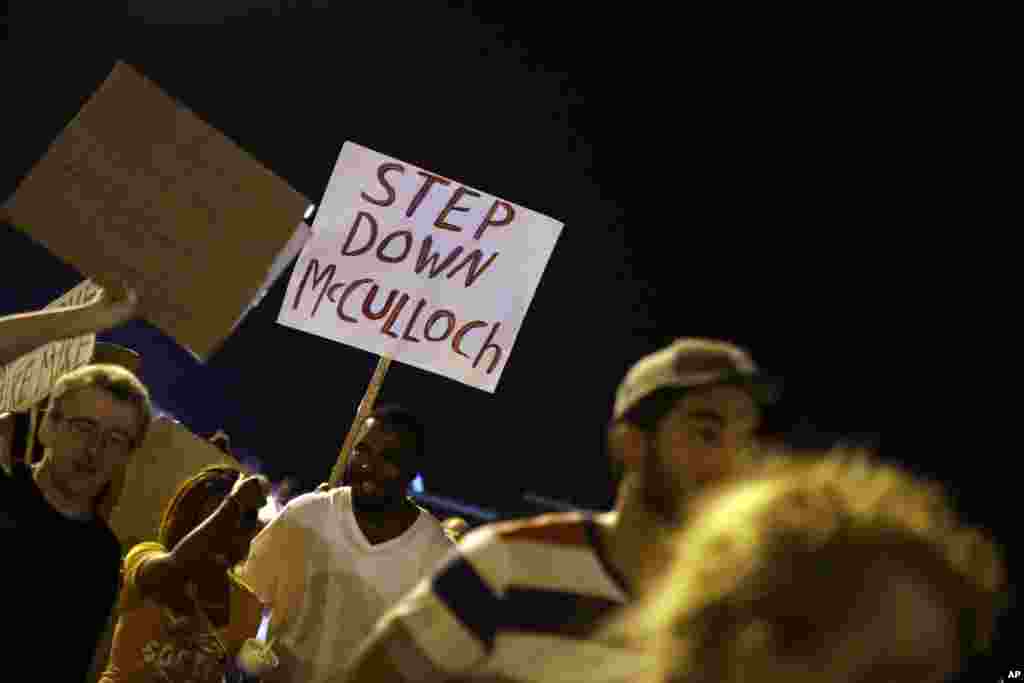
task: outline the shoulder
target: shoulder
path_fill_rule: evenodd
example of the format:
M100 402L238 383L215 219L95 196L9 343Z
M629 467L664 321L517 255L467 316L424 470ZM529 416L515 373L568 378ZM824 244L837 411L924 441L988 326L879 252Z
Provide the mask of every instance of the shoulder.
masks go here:
M420 508L420 513L413 524L413 533L432 552L442 557L455 548L455 545L445 532L439 520L427 510Z
M414 524L421 532L438 533L446 536L439 520L429 511L417 505L419 513L415 519Z
M522 571L522 567L534 564L534 560L539 557L541 561L550 564L550 552L554 547L589 548L585 517L576 513L555 513L527 519L489 524L470 531L459 543L453 561L448 563L442 573L452 577L468 573L478 575L487 585L502 586Z
M323 516L336 505L339 499L339 490L334 490L325 493L313 492L303 494L290 500L273 520L272 524L278 520L296 522L306 525Z
M126 555L123 562L124 572L126 576L133 576L135 571L140 565L148 559L156 555L165 553L166 549L159 543L155 542L144 542L136 545L131 548Z
M335 505L349 500L349 490L346 486L325 492L309 492L296 497L289 501L283 509L281 514L299 515L316 514Z
M529 543L544 543L562 545L577 545L584 546L589 544L586 516L581 513L551 513L521 520L514 520L486 525L467 534L465 542L475 539L479 542L509 544L524 542Z
M337 489L324 493L311 492L301 495L289 501L279 513L273 517L254 539L252 547L262 546L268 543L275 544L284 542L297 534L303 534L310 531L323 530L337 522L337 510L348 501L348 490Z

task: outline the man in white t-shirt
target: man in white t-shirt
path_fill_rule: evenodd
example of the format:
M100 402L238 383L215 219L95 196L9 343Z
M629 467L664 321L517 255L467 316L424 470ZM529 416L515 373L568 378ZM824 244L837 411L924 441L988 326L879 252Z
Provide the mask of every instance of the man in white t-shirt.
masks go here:
M281 665L263 680L314 683L325 680L343 669L354 650L369 633L379 617L422 578L430 575L453 547L436 518L410 501L405 493L415 477L424 452L424 428L412 414L398 408L378 408L369 419L347 465L342 487L297 497L253 540L243 577L272 611L270 637Z

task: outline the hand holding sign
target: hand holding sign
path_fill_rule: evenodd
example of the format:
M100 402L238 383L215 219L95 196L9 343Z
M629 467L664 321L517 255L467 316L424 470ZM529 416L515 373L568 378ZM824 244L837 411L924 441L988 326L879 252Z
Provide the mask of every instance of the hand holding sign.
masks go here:
M126 286L121 282L116 280L108 282L93 278L102 288L92 307L97 332L106 330L128 321L135 317L138 304L138 296L135 290Z
M346 437L331 475L329 484L320 484L326 487L324 491L339 485L345 469L349 455L359 436L363 425L372 412L378 394L391 361L390 357L385 356L379 359L375 372L360 404L355 418ZM320 493L320 486L316 489Z

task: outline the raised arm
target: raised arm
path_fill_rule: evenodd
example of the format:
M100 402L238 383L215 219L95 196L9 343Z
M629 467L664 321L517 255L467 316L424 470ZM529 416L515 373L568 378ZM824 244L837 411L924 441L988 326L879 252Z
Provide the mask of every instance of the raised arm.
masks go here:
M118 285L103 288L92 303L62 308L46 309L0 317L0 365L4 365L48 343L59 340L107 330L129 320L135 315L137 296L134 291Z
M197 568L208 567L222 539L238 532L240 519L246 514L259 509L266 503L269 485L265 478L248 476L238 479L231 492L209 517L178 542L176 546L168 552L149 555L135 573L135 583L141 595L151 598L163 604L181 609L191 607L190 601L185 592L185 584L195 576Z

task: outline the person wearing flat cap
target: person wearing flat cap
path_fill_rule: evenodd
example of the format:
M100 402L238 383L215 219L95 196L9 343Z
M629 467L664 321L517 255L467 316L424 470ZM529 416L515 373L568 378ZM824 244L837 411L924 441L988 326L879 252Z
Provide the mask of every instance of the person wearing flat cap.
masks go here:
M764 378L747 352L725 341L685 338L637 361L617 389L608 436L611 460L622 469L614 511L602 514L562 513L483 526L463 537L454 556L382 618L342 679L351 683L472 680L590 682L597 670L610 680L629 680L651 664L649 656L629 657L590 638L606 616L627 602L671 561L671 536L686 518L686 504L698 491L724 481L742 469L761 420L761 406L776 399L778 385Z

